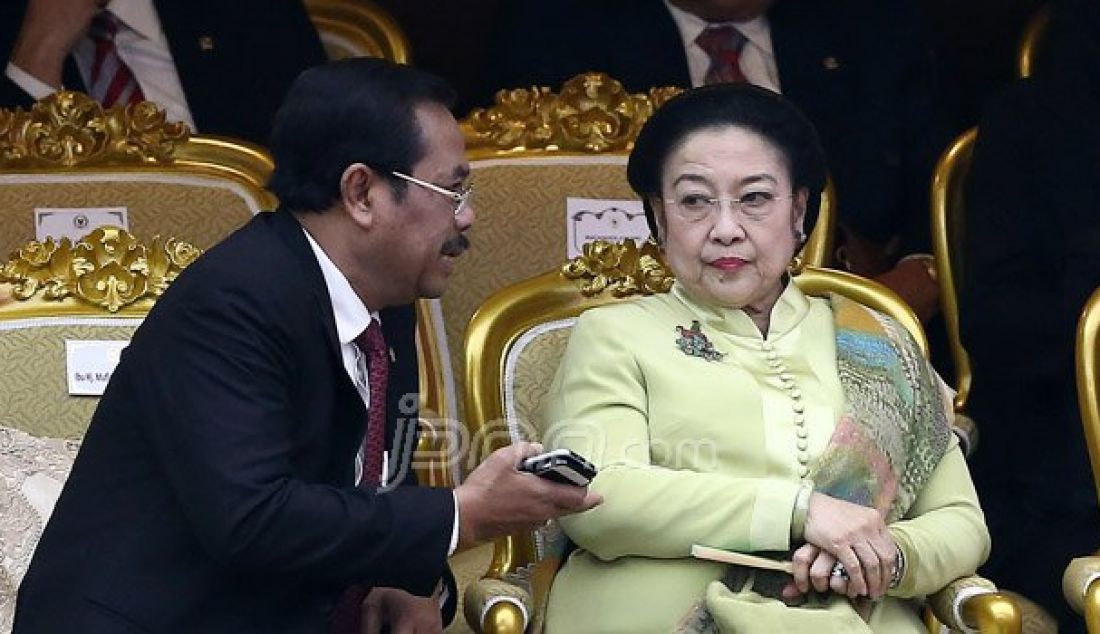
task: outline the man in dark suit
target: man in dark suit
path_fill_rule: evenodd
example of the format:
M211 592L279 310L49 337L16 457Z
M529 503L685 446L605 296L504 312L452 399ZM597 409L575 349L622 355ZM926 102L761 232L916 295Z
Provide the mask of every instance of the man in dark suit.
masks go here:
M384 310L442 294L472 223L463 137L447 108L454 95L442 79L380 60L358 58L314 68L297 78L275 120L272 147L277 166L271 185L284 207L259 216L187 268L164 294L128 346L99 405L73 469L20 588L14 632L317 632L341 615L332 613L338 598L352 596L351 610L366 604L366 629L387 625L395 631L440 632L440 598L446 560L457 546L538 524L552 517L589 508L600 500L584 488L552 483L515 468L537 445L516 445L493 454L454 491L412 486L407 447L415 446L415 363L408 323Z
M697 73L691 57L705 58L706 54L688 39L689 20L708 25L729 24L742 28L748 39L740 59L748 81L782 92L805 112L821 134L838 197L843 244L849 267L862 275L875 276L905 297L924 320L937 312L938 292L927 257L901 260L907 254L930 253L928 192L933 163L951 135L939 122L929 51L921 39L919 13L908 0L622 0L558 0L540 3L512 2L512 12L502 22L482 100L486 104L500 87L555 86L579 73L592 70L607 72L632 92L643 92L654 86L688 86L704 84L705 61Z
M273 113L297 73L326 59L320 40L300 0L134 0L112 3L105 0L11 0L0 4L0 52L9 63L0 80L0 107L29 106L35 99L61 87L88 92L96 46L90 41L89 26L97 14L110 10L122 19L116 39L123 61L132 69L147 98L167 108L170 119L186 121L201 133L227 135L267 144Z

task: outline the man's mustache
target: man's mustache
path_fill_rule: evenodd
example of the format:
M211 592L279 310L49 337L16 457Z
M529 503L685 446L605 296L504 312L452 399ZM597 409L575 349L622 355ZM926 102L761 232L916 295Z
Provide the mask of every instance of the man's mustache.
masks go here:
M446 241L442 247L441 252L444 256L457 257L470 247L470 241L465 234L460 234Z

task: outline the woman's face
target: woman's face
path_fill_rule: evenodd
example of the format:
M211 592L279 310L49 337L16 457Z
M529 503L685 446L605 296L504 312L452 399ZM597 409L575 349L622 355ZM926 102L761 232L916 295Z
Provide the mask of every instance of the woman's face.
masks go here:
M745 128L731 127L703 129L688 136L666 159L661 175L661 197L651 200L663 239L666 262L685 289L697 300L731 308L747 308L768 313L782 291L782 278L799 244L808 193L805 187L793 193L789 169L780 151L763 137Z

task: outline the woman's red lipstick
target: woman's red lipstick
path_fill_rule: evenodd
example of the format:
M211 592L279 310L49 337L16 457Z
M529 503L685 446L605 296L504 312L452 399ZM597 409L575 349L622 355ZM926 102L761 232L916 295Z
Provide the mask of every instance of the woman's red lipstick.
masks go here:
M724 271L735 271L747 264L747 260L734 257L725 257L712 260L709 265Z

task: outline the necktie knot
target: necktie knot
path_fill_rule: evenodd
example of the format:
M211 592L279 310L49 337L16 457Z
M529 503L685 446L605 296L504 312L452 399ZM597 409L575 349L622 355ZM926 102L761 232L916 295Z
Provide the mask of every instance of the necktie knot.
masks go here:
M708 55L710 62L705 78L705 84L743 82L747 80L740 68L740 57L747 40L743 34L734 26L730 25L709 26L696 37L695 42Z
M695 41L712 59L730 52L740 53L747 40L743 34L735 27L731 25L723 25L708 27L698 35Z
M89 32L90 36L95 40L110 41L114 41L120 27L121 23L117 16L107 10L103 10L96 14L91 21Z
M387 348L383 333L378 319L372 319L368 327L354 340L355 344L359 349L367 358L372 370L376 367L376 358L385 359Z

